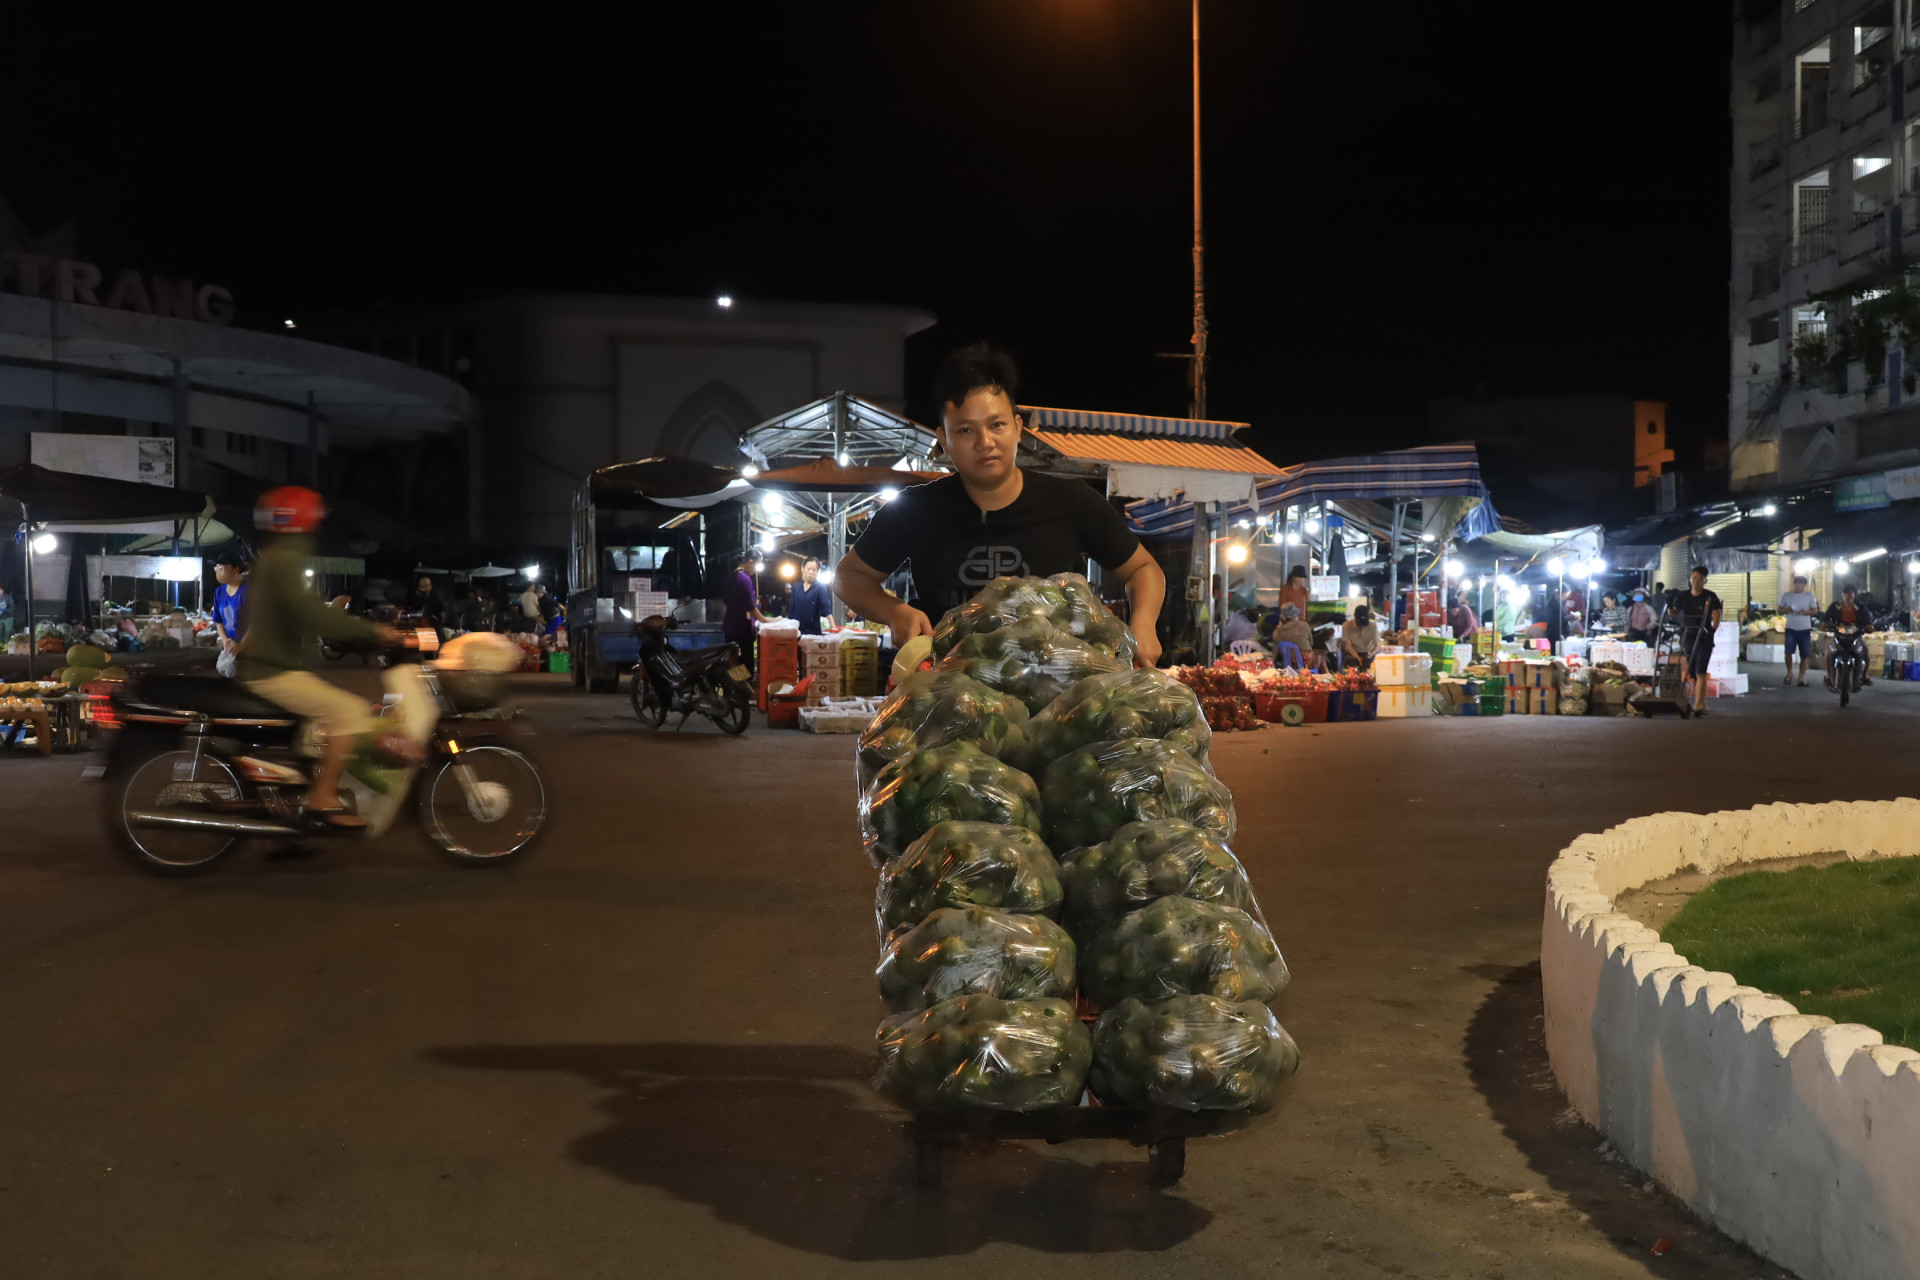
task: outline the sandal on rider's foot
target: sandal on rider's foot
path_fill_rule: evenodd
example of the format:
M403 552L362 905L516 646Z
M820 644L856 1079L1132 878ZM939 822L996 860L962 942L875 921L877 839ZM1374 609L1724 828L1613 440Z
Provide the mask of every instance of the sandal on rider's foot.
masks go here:
M365 828L366 820L358 814L347 811L344 806L326 808L308 808L305 815L307 823L312 827L320 830L355 831Z

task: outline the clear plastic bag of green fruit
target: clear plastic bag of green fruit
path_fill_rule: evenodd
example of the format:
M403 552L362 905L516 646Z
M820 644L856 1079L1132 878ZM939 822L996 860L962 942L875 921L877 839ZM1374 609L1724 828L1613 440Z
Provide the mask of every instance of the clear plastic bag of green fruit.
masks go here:
M857 779L862 790L870 786L882 767L913 752L969 740L989 755L1022 768L1029 755L1028 731L1029 712L1024 702L957 671L923 671L909 676L886 698L867 729L860 734L857 756Z
M891 939L875 972L881 994L889 1009L899 1011L918 1009L963 995L982 994L1009 1000L1072 999L1074 992L1076 947L1064 928L1044 916L1012 913L987 907L947 908L937 910Z
M968 603L948 612L935 627L932 652L940 659L968 636L994 631L1032 618L1047 621L1065 632L1132 663L1137 646L1129 628L1104 605L1082 575L1067 573L1046 577L1001 577L988 584Z
M1050 846L1064 850L1101 843L1130 822L1175 818L1216 833L1222 840L1232 841L1236 823L1231 791L1177 743L1145 737L1094 743L1065 754L1049 764L1042 775L1041 789Z
M1065 999L1007 1001L991 995L967 995L940 1002L924 1010L893 1015L881 1023L876 1036L880 1062L872 1084L879 1092L901 1105L916 1110L980 1109L1025 1112L1077 1105L1091 1059L1091 1035Z
M1058 917L1063 897L1059 866L1039 834L1026 827L956 819L936 824L881 868L876 895L876 920L883 939L901 927L916 924L941 907L987 906L1015 913Z
M942 822L960 820L1024 827L1036 833L1044 832L1038 788L1030 776L986 754L970 741L959 741L900 757L884 767L862 795L858 814L866 850L876 866L899 856L914 841Z
M1079 982L1081 993L1104 1009L1130 997L1151 1003L1182 995L1211 995L1230 1002L1270 1000L1288 985L1290 974L1268 930L1248 913L1238 908L1179 897L1162 897L1086 936L1080 951Z
M1266 1007L1257 1001L1231 1002L1204 995L1188 995L1150 1003L1129 997L1102 1014L1093 1033L1094 1058L1088 1082L1096 1096L1109 1105L1199 1111L1262 1112L1271 1107L1279 1082L1298 1069L1299 1047Z
M1075 936L1085 938L1111 925L1122 916L1163 897L1174 896L1239 908L1264 925L1246 871L1227 845L1215 833L1179 819L1158 819L1124 825L1105 842L1071 851L1061 863L1061 880L1066 902L1064 916Z
M1028 617L993 630L973 633L956 642L937 666L938 671L959 672L1020 699L1031 712L1037 712L1088 675L1129 670L1132 662L1076 637L1042 617Z
M1097 674L1081 680L1032 717L1025 734L1032 746L1025 765L1036 774L1052 761L1092 743L1133 738L1161 739L1179 746L1205 767L1213 736L1194 690L1155 668Z

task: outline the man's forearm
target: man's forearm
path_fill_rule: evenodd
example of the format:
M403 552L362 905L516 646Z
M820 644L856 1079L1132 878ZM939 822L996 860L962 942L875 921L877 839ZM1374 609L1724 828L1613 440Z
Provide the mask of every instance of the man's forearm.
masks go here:
M1130 624L1135 633L1153 633L1165 596L1165 576L1157 564L1149 564L1136 571L1125 583L1125 590L1130 603Z
M888 594L879 583L851 573L836 572L833 589L838 598L863 617L877 621L891 622L893 609L900 603L897 598Z

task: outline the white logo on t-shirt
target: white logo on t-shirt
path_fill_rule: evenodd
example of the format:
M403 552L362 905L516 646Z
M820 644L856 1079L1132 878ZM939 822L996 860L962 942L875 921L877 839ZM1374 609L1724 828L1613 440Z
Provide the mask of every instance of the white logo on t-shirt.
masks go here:
M1003 546L975 546L959 567L958 575L963 585L976 588L985 586L996 578L1004 576L1024 576L1027 571L1025 559L1017 547Z

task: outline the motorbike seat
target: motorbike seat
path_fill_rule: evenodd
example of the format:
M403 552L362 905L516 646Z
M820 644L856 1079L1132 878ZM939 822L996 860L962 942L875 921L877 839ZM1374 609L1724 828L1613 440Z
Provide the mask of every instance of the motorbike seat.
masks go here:
M252 693L232 680L219 677L156 674L142 677L134 684L133 691L137 698L157 705L200 712L216 719L270 719L297 720L296 714L279 705Z
M733 660L737 655L737 647L731 644L678 652L677 656L682 663L687 666L710 664L726 660Z

